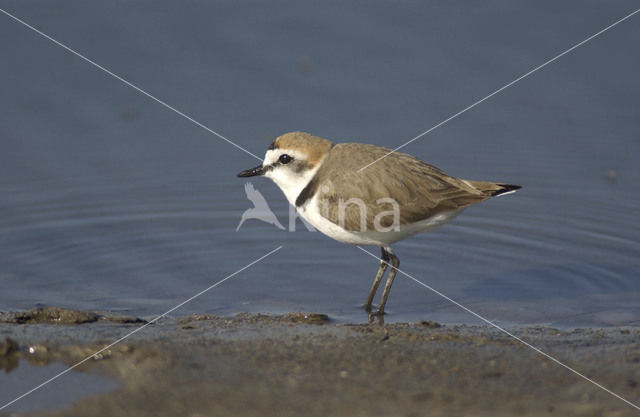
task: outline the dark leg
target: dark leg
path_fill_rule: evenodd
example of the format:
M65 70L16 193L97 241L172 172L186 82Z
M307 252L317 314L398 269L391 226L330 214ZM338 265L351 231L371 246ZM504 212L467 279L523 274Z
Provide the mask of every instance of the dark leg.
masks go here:
M390 247L387 247L382 250L386 251L389 261L390 266L391 266L383 292L381 299L381 301L376 314L380 315L384 314L384 310L390 290L392 285L400 263L398 257L391 251Z
M366 311L369 312L371 311L372 302L380 282L386 270L388 264L389 258L388 254L382 246L381 248L381 259L378 271L374 280L368 297L365 306Z

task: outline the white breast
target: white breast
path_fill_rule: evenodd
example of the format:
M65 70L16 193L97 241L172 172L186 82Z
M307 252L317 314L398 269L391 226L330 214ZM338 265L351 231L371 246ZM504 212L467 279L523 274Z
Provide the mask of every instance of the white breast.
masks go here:
M454 218L463 210L461 209L444 212L415 223L400 226L399 230L385 231L369 230L362 232L355 232L346 230L322 216L318 199L318 194L316 194L304 205L297 209L301 216L318 230L324 234L338 241L345 243L361 245L367 245L386 246L414 235L434 228L450 222Z

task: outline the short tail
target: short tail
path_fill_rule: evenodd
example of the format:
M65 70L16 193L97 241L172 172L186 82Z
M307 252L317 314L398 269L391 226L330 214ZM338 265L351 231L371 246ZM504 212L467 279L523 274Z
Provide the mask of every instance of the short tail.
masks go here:
M496 190L492 190L490 195L493 197L506 194L512 193L521 188L523 188L519 185L507 184L496 184L496 186L500 187L500 188Z

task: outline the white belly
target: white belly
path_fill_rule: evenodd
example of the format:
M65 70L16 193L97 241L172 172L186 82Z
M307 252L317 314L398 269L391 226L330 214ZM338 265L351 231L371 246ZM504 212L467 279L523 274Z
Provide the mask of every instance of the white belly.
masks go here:
M369 230L361 232L348 231L336 224L321 215L316 195L301 208L297 210L303 218L321 232L326 235L340 242L359 245L367 245L386 246L419 233L424 232L447 223L457 216L463 210L461 209L444 212L412 224L400 225L399 230L385 231Z

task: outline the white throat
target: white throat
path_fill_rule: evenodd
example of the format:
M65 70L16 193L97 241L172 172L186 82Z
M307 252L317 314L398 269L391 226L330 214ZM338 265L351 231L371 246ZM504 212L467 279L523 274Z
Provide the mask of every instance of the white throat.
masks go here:
M324 157L315 167L299 172L294 171L285 166L281 166L267 172L265 176L273 180L283 192L290 204L294 206L297 198L302 191L312 179L324 160ZM269 153L274 151L268 151L264 162L271 160ZM295 153L291 152L292 156L296 157Z

